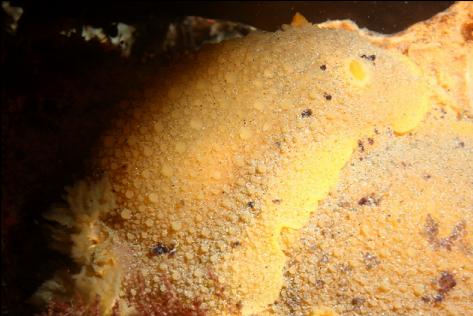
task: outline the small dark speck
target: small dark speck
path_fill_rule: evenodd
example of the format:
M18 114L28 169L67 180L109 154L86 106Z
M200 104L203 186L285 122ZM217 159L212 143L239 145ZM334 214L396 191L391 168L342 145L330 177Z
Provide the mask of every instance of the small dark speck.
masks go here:
M441 276L438 282L440 287L439 292L439 294L443 295L444 294L451 290L457 284L453 276L453 275L448 272L442 272Z
M433 301L436 303L441 302L443 301L445 297L444 298L444 294L440 293L441 294L437 294L433 297Z
M372 145L374 144L374 142L373 138L369 138L367 139L369 144Z
M428 303L431 301L430 297L426 296L422 296L421 299L423 302Z
M320 68L323 72L324 71L327 69L326 65L321 65Z
M351 302L353 306L358 306L362 305L365 301L365 299L360 297L354 297Z
M326 100L331 100L332 98L332 96L330 94L326 93L324 93L324 96Z
M328 263L329 261L329 259L327 255L323 255L320 260L320 263Z
M325 281L321 280L316 280L315 284L316 288L320 289L324 287L325 283Z
M313 113L311 109L307 109L301 112L301 117L303 118L310 117Z
M425 174L423 177L423 179L427 180L431 178L431 175L429 174Z
M380 199L375 198L375 196L373 193L368 196L364 197L363 197L358 201L358 205L363 206L371 206L378 205L380 201Z
M166 246L161 243L157 243L152 249L152 253L156 255L160 255L171 252L170 251L170 249Z
M458 145L460 148L464 148L465 147L465 143L462 141L461 142L460 141Z
M363 142L360 140L358 140L358 146L361 152L364 152L365 148Z
M368 252L363 254L363 259L367 270L371 270L372 269L381 263L377 257L375 255Z
M240 301L236 303L236 306L238 310L242 310L243 309L243 305L242 301Z
M366 55L364 54L360 56L361 58L374 62L376 59L376 55Z
M280 204L281 202L281 200L279 199L275 199L271 201L275 204Z
M247 203L247 206L253 209L255 205L255 202L251 201Z
M242 244L238 241L235 241L231 243L231 246L234 248L239 246Z

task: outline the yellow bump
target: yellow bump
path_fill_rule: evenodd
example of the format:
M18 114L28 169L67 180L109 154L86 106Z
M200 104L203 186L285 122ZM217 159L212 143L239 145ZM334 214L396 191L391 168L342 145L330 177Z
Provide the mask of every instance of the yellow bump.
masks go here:
M294 275L297 273L296 265L292 265L288 270L289 274Z
M419 297L424 294L425 291L423 285L419 284L414 284L413 287L413 291L414 295L418 296Z
M298 12L296 12L296 13L293 17L291 22L291 26L296 27L302 27L302 26L310 24L306 18L301 14Z
M200 99L193 99L191 102L192 105L195 106L199 106L203 105L203 101Z
M183 152L187 149L186 148L185 144L181 142L177 142L175 145L175 148L178 153L185 153Z
M145 169L141 174L145 179L148 179L150 177L150 173L149 171Z
M267 168L265 164L261 162L260 164L259 162L256 168L257 173L264 174L267 170Z
M178 272L175 271L171 273L171 278L176 281L179 280L180 276Z
M308 316L337 316L338 314L330 308L320 307L309 313Z
M256 79L256 81L255 79L253 83L255 87L256 88L262 88L263 86L263 82L260 80Z
M145 221L145 225L148 227L152 227L153 225L153 220L152 219L148 219Z
M161 174L166 177L171 177L173 174L173 170L171 166L166 164L163 164L161 168Z
M415 97L417 98L417 102L414 104L406 102L400 103L397 109L393 112L392 117L392 127L395 133L399 135L405 134L411 130L416 127L423 118L429 109L429 102L428 97L426 93L421 93L422 90L419 87L419 93Z
M235 165L239 167L243 167L245 165L245 161L243 157L239 155L238 155L236 156L235 156L233 160L234 160Z
M190 127L193 129L198 130L202 129L203 125L201 121L200 120L196 118L192 118L190 122Z
M222 179L221 178L221 173L217 170L215 170L211 172L211 177L216 180Z
M182 226L181 222L177 221L175 221L171 223L171 226L172 230L177 231L179 231L182 227Z
M158 122L155 123L153 127L156 133L157 132L161 132L163 129L163 125L162 123L158 121Z
M359 61L355 60L351 60L349 63L349 71L352 77L356 80L362 82L366 80L367 76L367 71L365 66Z
M202 244L200 248L200 249L203 253L207 253L209 249L208 245L206 244Z
M132 191L131 190L127 190L125 194L126 198L131 199L133 196L134 195Z
M262 129L264 130L262 131L267 131L271 129L271 124L269 122L265 122L263 125Z
M273 76L273 72L269 69L265 69L263 73L264 77L267 78L272 78Z
M131 219L132 215L130 210L128 209L123 209L120 214L122 218L126 220Z
M227 72L226 74L225 72L225 79L228 83L232 84L236 82L236 76L235 74L231 72Z
M291 74L294 70L293 66L291 64L287 63L286 62L283 66L284 71L289 74Z
M291 103L286 101L287 102L283 102L280 104L280 108L284 110L288 110L292 108L292 107Z
M139 130L142 135L146 135L148 132L147 128L144 126L143 126L139 128Z
M242 127L240 130L239 134L241 139L246 140L250 138L252 134L250 129L246 127Z
M198 80L196 86L197 89L201 91L205 90L207 87L205 83L206 82L202 80Z
M264 109L264 106L262 102L260 101L256 101L253 103L253 107L258 110L261 111Z
M210 257L210 261L214 264L218 262L218 257L217 255L213 255Z
M319 95L318 91L314 90L310 90L312 91L309 91L309 97L310 99L315 100L318 96Z
M159 198L157 194L155 193L150 193L148 196L148 198L151 202L156 203L159 201Z
M336 183L340 171L351 156L353 149L356 145L356 139L345 136L334 136L317 145L310 146L305 150L300 151L291 161L272 182L271 186L271 190L274 196L278 196L283 202L285 211L276 213L282 227L287 227L298 229L303 226L311 212L314 211L318 201L326 196L331 188ZM267 201L268 206L273 207L273 202Z
M203 277L203 273L200 269L196 269L193 274L194 274L195 277L199 278Z
M148 146L146 147L144 147L143 152L146 157L150 157L152 154L152 149Z

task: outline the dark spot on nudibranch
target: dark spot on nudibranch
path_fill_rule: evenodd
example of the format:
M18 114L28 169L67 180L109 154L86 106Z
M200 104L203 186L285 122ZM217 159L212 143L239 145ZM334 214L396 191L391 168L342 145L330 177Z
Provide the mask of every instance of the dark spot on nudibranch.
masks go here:
M434 303L438 303L444 300L445 297L444 294L440 293L437 294L433 296L433 301Z
M301 116L302 118L306 118L312 116L313 113L311 109L307 109L301 112Z
M372 269L381 263L377 257L375 255L368 252L367 252L363 254L363 259L365 266L367 270L371 270Z
M444 238L439 238L438 233L439 235L439 224L434 220L430 214L428 214L426 219L426 223L424 227L424 233L426 236L429 243L436 248L443 248L451 251L454 243L455 242L462 237L466 229L466 225L465 221L461 221L454 226L449 236Z
M439 294L444 294L448 293L451 289L457 285L457 284L452 274L446 271L445 271L443 272L442 272L438 282L440 288L439 289Z
M424 226L424 231L427 236L429 243L434 244L436 243L438 233L439 233L438 223L434 220L430 214L428 214L426 218L426 222Z
M275 204L280 204L281 202L281 200L279 199L274 199L271 201Z
M374 55L368 55L364 54L360 56L361 58L374 62L376 59L376 55L372 54Z
M355 306L359 306L363 304L365 301L365 299L360 297L355 297L351 300L351 304Z
M429 303L431 302L435 303L433 304L442 302L446 297L447 293L454 288L457 284L457 283L452 274L446 271L443 271L440 276L440 277L437 282L438 286L437 293L431 297L427 296L423 296L422 299L425 303Z
M363 197L358 201L358 205L363 206L372 206L379 205L380 200L381 200L380 198L376 198L374 193L371 193L370 195Z
M361 152L364 152L365 148L363 142L360 140L358 140L358 146Z
M421 299L424 303L429 303L431 301L430 297L426 296L422 296Z
M325 64L324 64L320 66L320 69L323 71L325 71L327 68Z
M247 203L247 206L253 209L255 205L255 202L253 201L251 201Z
M156 255L160 255L168 253L172 250L171 249L165 245L161 243L157 243L156 245L152 247L151 252L152 254Z
M330 101L332 98L332 96L330 94L326 93L324 93L324 96L326 100Z
M231 247L233 248L237 247L241 245L240 241L234 241L231 243Z
M468 42L473 41L473 23L467 23L462 26L462 35L464 39L464 40Z

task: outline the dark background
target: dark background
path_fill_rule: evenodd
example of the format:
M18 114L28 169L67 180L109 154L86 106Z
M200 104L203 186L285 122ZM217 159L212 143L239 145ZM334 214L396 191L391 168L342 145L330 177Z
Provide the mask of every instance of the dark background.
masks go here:
M106 127L115 110L114 105L130 96L131 92L145 83L143 73L153 68L142 62L142 53L158 48L169 23L190 15L241 22L266 31L275 31L282 23L289 23L295 12L300 12L312 22L317 23L332 19L352 19L361 26L384 33L398 32L415 22L426 19L448 7L453 2L357 2L310 2L306 1L282 2L144 2L115 2L109 5L74 1L51 2L37 1L13 1L12 5L20 5L25 9L15 36L2 29L1 53L2 175L2 315L31 315L34 311L25 302L40 284L51 275L55 269L70 264L66 257L47 249L47 232L40 214L61 197L64 186L81 177L84 162L101 131ZM113 34L112 22L123 22L137 26L139 39L131 58L122 59L117 52L105 49L94 42L86 43L78 36L67 38L58 34L60 30L85 24L101 26Z

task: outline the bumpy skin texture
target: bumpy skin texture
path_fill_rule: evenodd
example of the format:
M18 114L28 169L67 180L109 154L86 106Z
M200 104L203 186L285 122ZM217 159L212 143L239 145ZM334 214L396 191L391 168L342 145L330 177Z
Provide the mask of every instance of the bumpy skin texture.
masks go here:
M278 299L283 283L283 270L286 259L283 249L291 246L291 238L281 236L283 230L289 236L304 225L313 211L337 181L340 171L351 156L359 138L373 134L375 128L392 128L396 134L404 134L416 126L427 111L427 93L422 78L414 65L401 55L375 47L360 37L343 30L322 30L311 24L270 34L253 33L245 38L205 48L196 55L181 60L178 65L164 71L139 102L123 105L128 108L103 139L103 144L93 162L94 169L102 174L100 188L109 187L116 202L106 211L99 212L81 221L88 228L78 227L81 232L74 239L75 258L83 267L81 274L74 277L76 286L93 298L95 293L102 296L105 311L109 311L117 299L124 305L132 305L135 274L144 276L146 284L145 292L159 296L171 290L185 307L199 301L199 306L210 314L252 314L261 312ZM86 199L96 189L92 188L76 194ZM115 245L104 250L99 247L106 242Z
M279 300L272 308L278 314L308 315L312 312L317 315L371 315L473 315L471 296L473 285L473 237L470 230L473 219L473 122L466 120L458 121L454 110L445 111L435 108L413 134L397 137L387 130L379 130L379 134L361 140L357 151L341 173L336 187L312 215L308 223L300 232L299 241L295 243L288 254L290 258L285 267L285 285Z
M426 79L430 84L436 100L439 104L453 108L458 114L473 117L473 3L469 1L458 1L447 10L438 14L427 21L420 22L399 33L387 36L364 29L359 29L356 24L348 20L326 22L318 25L323 28L344 29L356 32L376 45L392 50L396 50L407 56L422 69Z

